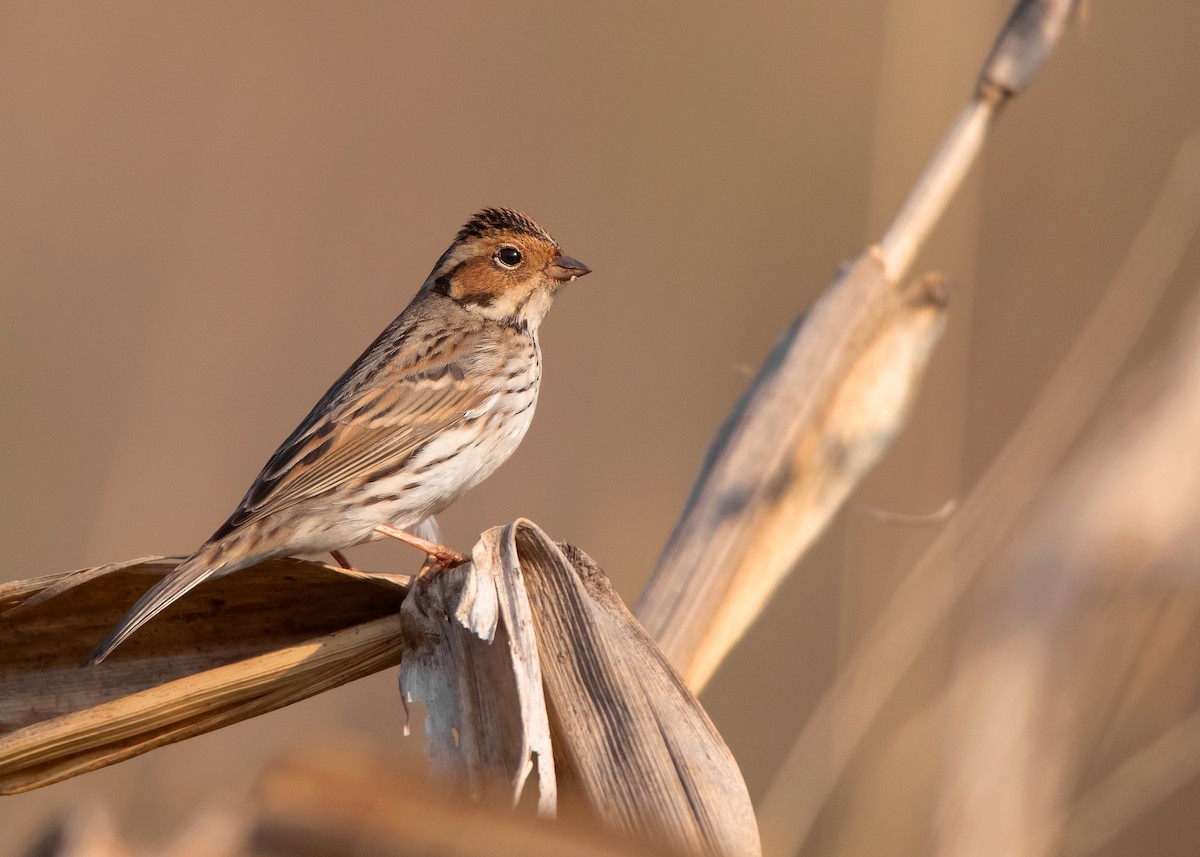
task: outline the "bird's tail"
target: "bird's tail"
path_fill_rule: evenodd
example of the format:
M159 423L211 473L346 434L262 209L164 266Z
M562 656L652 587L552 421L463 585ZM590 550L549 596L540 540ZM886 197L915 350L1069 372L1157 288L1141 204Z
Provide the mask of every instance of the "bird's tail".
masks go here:
M249 563L237 561L226 552L229 546L219 542L212 542L204 546L158 582L141 597L87 659L85 666L97 664L136 631L159 613L205 580L234 571Z

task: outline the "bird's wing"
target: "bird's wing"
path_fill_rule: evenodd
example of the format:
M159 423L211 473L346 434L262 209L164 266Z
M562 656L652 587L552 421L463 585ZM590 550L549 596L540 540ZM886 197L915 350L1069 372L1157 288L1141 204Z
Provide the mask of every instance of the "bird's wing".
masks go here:
M473 356L457 336L437 352L412 359L401 353L367 371L346 374L285 443L276 451L228 522L212 538L220 539L239 528L337 488L353 488L398 472L428 440L466 420L471 412L487 409L491 392L467 371Z
M245 563L245 556L232 556L224 551L223 539L240 528L293 505L336 488L363 484L401 468L421 445L440 432L467 419L470 412L487 408L489 398L477 382L471 383L455 359L470 357L453 347L434 359L377 364L377 373L360 382L361 374L347 373L270 460L232 517L204 546L144 594L87 660L90 665L99 662L136 630L204 580L235 570Z

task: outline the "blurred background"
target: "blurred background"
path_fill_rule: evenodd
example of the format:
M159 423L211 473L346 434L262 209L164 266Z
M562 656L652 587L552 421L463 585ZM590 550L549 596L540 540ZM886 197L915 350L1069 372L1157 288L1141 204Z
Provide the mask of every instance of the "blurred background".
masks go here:
M525 209L596 272L565 292L543 329L544 383L537 417L521 449L498 474L441 517L446 540L464 550L482 529L523 515L595 556L629 604L637 599L688 493L703 449L779 333L826 285L837 266L879 235L967 95L1009 2L853 2L839 3L557 4L241 3L0 3L0 457L0 533L5 579L37 576L150 553L188 553L225 519L270 453L327 387L406 303L467 216L484 205ZM792 738L937 529L882 520L872 509L920 516L964 495L1015 428L1121 263L1186 136L1200 126L1200 3L1094 3L1029 91L1005 113L977 169L918 263L958 282L949 324L908 428L706 690L703 701L737 757L756 800L764 795ZM17 854L61 811L95 801L115 812L122 835L141 845L166 839L200 806L235 798L279 750L330 730L359 733L419 758L419 738L403 739L395 676L389 672L273 714L26 795L0 799L0 854ZM941 695L980 598L970 599L910 668L804 844L806 854L927 854L947 760ZM1098 777L1195 708L1200 695L1200 605L1187 590L1122 602L1104 662L1125 664L1122 683L1095 715L1078 778ZM1200 840L1200 783L1189 780L1094 853L1195 854ZM1187 250L1129 366L1135 371L1169 339L1200 282L1200 242ZM420 558L404 547L378 544L349 552L359 567L415 571Z

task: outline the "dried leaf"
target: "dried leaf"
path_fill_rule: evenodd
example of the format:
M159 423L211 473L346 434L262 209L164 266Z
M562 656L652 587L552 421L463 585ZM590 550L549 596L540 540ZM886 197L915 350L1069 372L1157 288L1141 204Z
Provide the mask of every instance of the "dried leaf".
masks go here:
M553 753L529 608L519 575L505 577L501 572L501 528L487 531L473 550L473 561L463 567L422 577L402 610L406 652L401 668L401 691L407 703L414 700L424 703L427 713L425 727L427 753L433 772L475 798L502 796L514 805L519 800L528 774L537 766L540 815L554 816L557 798Z
M0 586L0 639L0 680L6 691L0 699L0 792L9 793L38 787L269 711L398 663L401 652L397 612L406 589L398 584L355 579L321 564L292 559L273 560L213 582L169 608L99 666L81 668L84 657L155 578L174 568L176 559L150 558ZM38 597L49 589L55 598Z
M492 777L508 784L528 756L513 755L513 746L531 747L530 738L509 732L501 760L488 760L475 736L494 734L490 716L511 724L518 705L512 676L499 673L500 661L486 661L478 650L492 631L495 614L473 627L463 617L482 613L465 608L490 600L479 592L489 584L497 590L502 620L495 632L496 647L505 640L504 667L541 675L542 693L527 694L525 722L538 723L548 715L554 750L554 769L538 771L544 801L548 774L557 773L559 787L577 795L603 824L641 841L662 842L691 854L759 855L758 832L746 788L735 761L697 701L613 591L600 569L576 548L560 549L533 523L521 520L485 533L470 564L421 579L412 601L421 607L413 614L406 609L406 675L417 657L428 658L420 688L431 697L430 752L438 769L451 772L451 780L475 787L491 766ZM536 648L531 651L525 624L535 632ZM500 715L489 713L495 705L503 705ZM459 742L445 738L454 728ZM421 646L435 651L416 656Z
M897 291L875 259L867 254L841 275L816 305L776 346L755 382L714 441L687 504L637 609L639 618L695 690L701 688L794 565L881 454L902 425L929 356L939 338L945 318L946 293L940 278L925 278L903 293Z

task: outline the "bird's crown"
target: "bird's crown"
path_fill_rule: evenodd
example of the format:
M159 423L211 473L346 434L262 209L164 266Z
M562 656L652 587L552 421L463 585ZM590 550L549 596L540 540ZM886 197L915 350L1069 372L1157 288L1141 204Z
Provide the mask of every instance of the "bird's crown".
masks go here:
M531 218L520 211L501 207L499 208L486 208L476 213L459 231L455 240L456 244L498 232L503 232L527 235L544 241L557 248L557 244L549 233Z

